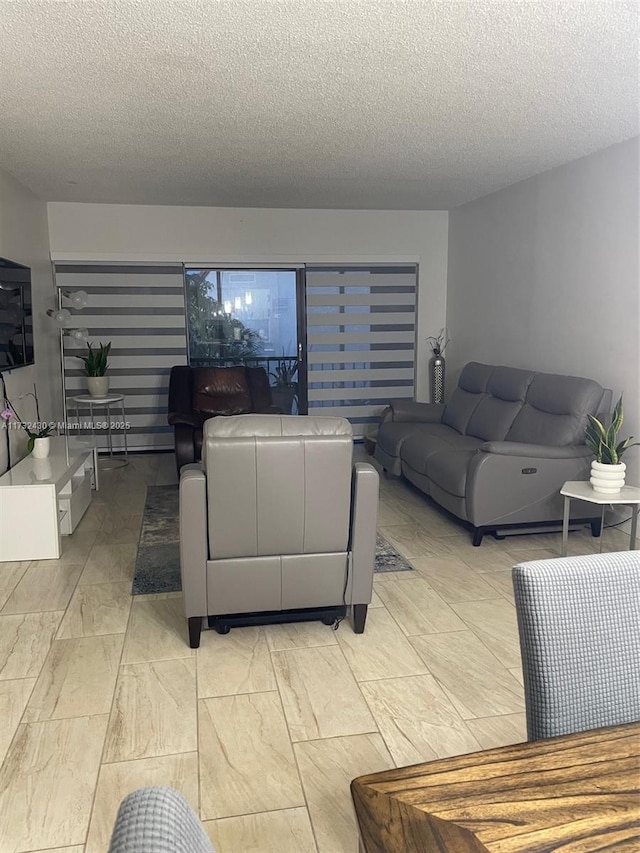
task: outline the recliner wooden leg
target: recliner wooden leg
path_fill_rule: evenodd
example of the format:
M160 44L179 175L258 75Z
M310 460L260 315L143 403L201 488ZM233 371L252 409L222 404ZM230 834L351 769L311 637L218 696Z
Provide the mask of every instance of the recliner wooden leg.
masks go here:
M196 617L188 617L188 625L190 648L199 648L202 626L202 619L201 615Z
M353 628L354 633L359 634L364 633L368 604L356 604L352 606Z

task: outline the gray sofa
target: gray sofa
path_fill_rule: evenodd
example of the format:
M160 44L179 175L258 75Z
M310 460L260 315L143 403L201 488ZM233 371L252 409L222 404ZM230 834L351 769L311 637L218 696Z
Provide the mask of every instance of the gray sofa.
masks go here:
M463 368L457 385L446 405L418 403L404 400L392 401L383 415L379 429L375 455L384 468L395 475L402 475L445 509L474 527L473 545L480 545L485 532L497 533L525 525L543 527L562 519L562 505L559 490L566 480L588 480L592 454L583 442L587 416L609 410L612 394L593 380L470 362ZM589 504L572 502L572 519L591 523L594 535L599 535L599 522Z

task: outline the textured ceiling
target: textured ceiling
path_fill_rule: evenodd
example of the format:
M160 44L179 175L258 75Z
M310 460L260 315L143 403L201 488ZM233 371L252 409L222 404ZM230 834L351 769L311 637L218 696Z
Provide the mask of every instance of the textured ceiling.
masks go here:
M250 0L129 0L125 2L0 0L0 164L45 200L198 205L407 209L445 209L638 134L638 0Z

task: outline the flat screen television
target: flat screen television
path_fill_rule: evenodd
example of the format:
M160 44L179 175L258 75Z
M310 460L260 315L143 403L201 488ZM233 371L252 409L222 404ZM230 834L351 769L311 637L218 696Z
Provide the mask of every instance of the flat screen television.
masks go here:
M0 257L0 370L28 365L34 363L32 311L31 276L30 268Z

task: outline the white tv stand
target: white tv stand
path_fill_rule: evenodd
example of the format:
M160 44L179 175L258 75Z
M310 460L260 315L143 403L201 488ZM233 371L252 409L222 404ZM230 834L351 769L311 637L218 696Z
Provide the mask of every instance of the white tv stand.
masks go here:
M0 477L0 562L52 559L61 557L61 535L68 535L72 533L90 504L92 487L97 489L97 452L95 447L74 447L65 436L51 438L50 455L44 459L35 459L31 453Z

